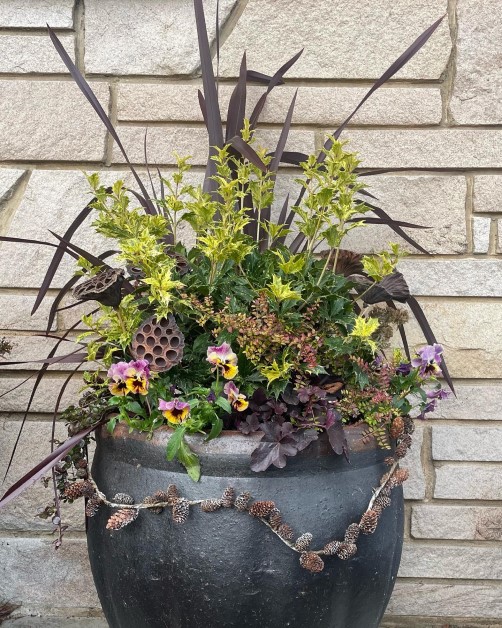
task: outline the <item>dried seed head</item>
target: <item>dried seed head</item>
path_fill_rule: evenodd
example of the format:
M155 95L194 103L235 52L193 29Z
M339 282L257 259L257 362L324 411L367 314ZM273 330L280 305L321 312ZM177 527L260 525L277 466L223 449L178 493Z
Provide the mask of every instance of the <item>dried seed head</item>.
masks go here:
M219 509L223 506L222 499L210 499L202 501L201 505L201 509L205 512L213 512Z
M339 558L343 560L347 560L354 556L357 552L357 546L354 544L345 542L340 544L337 550L336 554Z
M404 421L402 417L396 417L392 422L389 432L391 437L395 439L399 438L404 432L404 425L405 427Z
M378 522L378 513L374 510L369 510L364 513L359 524L359 528L363 534L372 534L376 529Z
M178 524L184 524L188 518L189 514L189 501L184 498L179 498L173 507L173 521Z
M344 540L346 543L350 543L352 544L356 542L359 536L359 526L357 523L353 523L348 526L348 527L345 533Z
M113 497L112 502L117 503L129 505L133 505L134 503L134 498L128 494L124 493L118 493Z
M283 539L289 541L290 541L294 538L294 533L292 529L288 524L284 523L282 524L281 524L277 530L278 535Z
M396 459L394 458L395 457L389 456L384 459L384 464L388 465L386 466L391 466L395 463Z
M73 296L80 301L95 300L106 306L117 307L121 301L121 288L124 278L124 271L121 269L108 268L99 272L93 277L81 283L74 288L73 292Z
M341 544L339 541L332 541L325 545L324 549L323 547L323 552L327 555L334 555L337 553L338 549Z
M95 496L89 499L86 505L85 509L85 513L87 517L92 517L96 515L102 503L102 501L99 497Z
M304 551L308 550L311 544L313 539L313 535L310 533L305 533L298 537L298 538L295 543L295 548L299 551Z
M282 516L280 512L277 508L275 508L270 512L269 517L269 522L273 529L277 529L282 523Z
M106 525L106 529L115 530L119 530L133 522L138 516L139 512L136 508L131 508L127 509L122 509L115 512L108 520Z
M321 572L324 568L324 563L320 556L313 552L302 552L300 559L300 563L301 567L313 573L317 573Z
M275 507L275 503L272 501L255 501L249 509L249 513L253 516L258 517L267 517Z
M152 371L161 372L167 371L180 362L183 356L184 342L184 336L177 325L173 315L168 315L170 317L158 320L155 316L148 318L137 330L133 338L131 346L131 353L135 359L144 359L148 361Z
M235 497L235 492L234 488L230 487L227 487L224 491L222 497L221 502L222 500L222 506L226 508L230 508L233 506Z
M236 509L240 511L244 511L248 510L249 503L251 499L251 494L248 492L244 492L239 494L235 500L234 505Z
M160 501L156 496L152 495L153 496L148 496L144 498L143 503L148 505L151 504L155 504L159 502ZM148 508L149 513L150 512L151 512L155 514L161 514L163 511L163 507L160 506Z

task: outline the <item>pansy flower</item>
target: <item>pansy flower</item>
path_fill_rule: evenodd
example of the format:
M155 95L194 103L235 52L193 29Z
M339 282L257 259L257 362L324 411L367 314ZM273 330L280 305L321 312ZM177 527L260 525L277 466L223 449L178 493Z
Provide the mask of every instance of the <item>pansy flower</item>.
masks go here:
M228 343L224 342L219 346L212 346L207 349L207 361L214 366L213 370L220 369L224 378L231 380L236 376L238 371L237 362L237 355L232 350Z
M249 405L245 395L240 393L239 389L235 385L233 382L227 382L224 387L224 393L226 394L231 405L236 411L241 412L247 409Z
M120 362L111 365L107 374L111 381L109 384L109 389L113 396L125 396L130 392L127 385L125 372L129 365L125 362Z
M419 418L425 418L424 414L432 412L436 409L438 399L439 400L447 399L450 393L446 390L440 388L427 392L426 395L428 401L423 408Z
M427 345L417 351L418 357L413 359L411 363L412 366L419 369L419 372L422 377L428 377L434 375L441 374L440 364L443 351L443 347L439 344L435 344L433 345Z
M126 380L126 384L129 391L135 394L147 395L148 390L150 373L148 360L137 360L129 362L128 367L125 371Z
M182 423L188 417L190 410L189 404L178 399L173 400L168 402L159 398L159 409L168 421L175 424Z

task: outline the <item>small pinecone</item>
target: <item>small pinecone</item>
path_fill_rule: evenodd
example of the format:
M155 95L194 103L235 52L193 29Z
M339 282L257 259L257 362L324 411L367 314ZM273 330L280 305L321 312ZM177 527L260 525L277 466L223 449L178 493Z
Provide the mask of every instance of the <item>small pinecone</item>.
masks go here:
M399 416L395 418L392 422L389 432L391 437L395 439L399 438L403 433L405 424L403 418Z
M408 479L409 473L408 469L396 469L389 481L389 485L392 487L398 486L402 484Z
M278 535L283 539L289 541L293 540L294 534L292 529L288 524L282 523L277 530Z
M174 506L180 496L176 486L177 485L171 484L168 487L167 492L167 496L165 501L167 502L169 506Z
M304 552L308 550L311 544L314 536L310 533L304 533L296 540L295 545L296 550Z
M388 466L392 466L394 464L395 460L395 458L391 456L389 456L384 459L384 463Z
M359 536L360 531L359 526L357 523L353 523L348 526L348 527L345 533L344 539L345 543L347 543L354 544L357 540Z
M414 433L415 429L415 424L412 418L408 416L404 418L404 431L405 433L410 435Z
M270 513L269 518L269 522L271 526L274 530L278 528L282 523L282 516L280 512L277 508L274 508Z
M236 509L240 511L244 511L248 510L249 502L251 498L251 494L248 492L244 492L240 494L239 494L235 500L234 505Z
M96 496L95 496L91 498L90 498L87 503L85 509L85 513L87 517L92 517L96 515L102 502L100 498Z
M69 499L73 500L83 496L91 498L94 495L95 491L94 487L91 482L87 481L81 482L75 482L67 486L64 491L64 495Z
M372 507L372 510L380 517L383 511L383 508L379 503L375 502Z
M165 491L160 490L153 493L152 497L154 497L155 498L157 502L166 503L168 502L168 493Z
M325 545L324 549L323 547L323 552L327 555L336 555L341 544L339 541L332 541Z
M387 484L382 488L380 492L380 496L382 496L389 497L391 494L391 487Z
M364 513L359 524L359 528L363 534L372 534L376 529L378 522L378 513L373 510L370 510Z
M357 552L357 546L352 543L345 543L340 543L340 544L337 550L336 554L339 558L343 560L347 560L354 556Z
M134 521L138 517L139 511L133 507L128 509L122 509L115 512L109 519L106 525L106 529L114 530L118 530L128 525Z
M189 514L189 501L184 498L179 498L173 507L173 521L178 524L183 524L187 521Z
M235 491L233 487L227 487L224 491L221 499L222 503L222 506L226 508L230 508L233 506L235 498Z
M275 503L272 501L258 501L253 503L249 509L249 514L256 517L262 517L260 518L266 517L270 514L275 507Z
M408 451L408 447L406 443L402 442L396 447L396 448L394 453L396 458L400 459L405 457Z
M150 496L148 496L143 499L143 503L146 504L154 504L159 502L160 500L154 495ZM163 511L163 507L159 506L152 508L148 508L148 511L153 513L156 514L161 514Z
M117 503L129 505L133 505L134 504L134 500L129 494L123 493L118 493L113 497L112 502Z
M313 573L317 573L321 572L324 568L324 563L320 556L314 552L302 552L300 559L300 563L301 567Z
M391 505L391 501L390 497L385 495L379 494L374 503L374 505L376 505L380 506L382 510L386 508Z
M82 458L76 462L75 467L78 469L86 469L88 465L88 463L86 459Z
M208 500L204 500L201 504L201 507L202 511L207 512L213 512L219 509L223 506L222 499L206 499Z

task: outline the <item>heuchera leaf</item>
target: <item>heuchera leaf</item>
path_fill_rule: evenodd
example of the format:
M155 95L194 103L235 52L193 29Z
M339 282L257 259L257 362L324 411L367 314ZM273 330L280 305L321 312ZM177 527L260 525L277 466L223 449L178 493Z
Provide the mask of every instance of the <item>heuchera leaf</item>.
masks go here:
M294 456L317 438L316 430L296 431L293 425L289 422L285 422L281 425L277 423L268 422L262 425L260 429L264 432L264 436L261 442L251 455L251 469L256 472L265 471L269 466L273 465L279 468L283 468L286 464L286 456Z
M348 447L346 438L344 433L343 426L340 414L332 409L328 410L328 419L334 420L328 429L326 430L331 447L336 454L340 455L348 452Z

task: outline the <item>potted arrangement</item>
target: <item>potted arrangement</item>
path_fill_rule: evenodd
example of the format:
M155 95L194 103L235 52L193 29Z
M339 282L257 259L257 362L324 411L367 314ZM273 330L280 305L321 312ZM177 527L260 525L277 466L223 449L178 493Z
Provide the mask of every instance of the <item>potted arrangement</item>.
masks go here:
M58 529L57 548L62 540L61 504L84 498L91 565L105 614L111 626L272 626L327 626L362 628L378 626L391 593L400 559L403 515L402 488L408 472L398 467L412 443L413 415L422 417L446 394L437 378L443 375L451 386L441 348L397 266L403 251L395 244L378 254L362 257L343 248L348 231L382 223L422 250L403 229L420 227L394 220L376 205L356 156L339 136L362 103L418 51L439 25L440 19L419 37L387 71L316 156L284 151L294 112L294 97L276 147L262 147L254 134L266 99L301 53L270 77L247 69L244 55L237 85L230 100L224 137L201 0L194 0L204 89L199 98L209 137L209 157L203 186L188 184L189 158L178 157L176 171L167 178L158 173L159 190L152 184L152 197L131 165L140 192L128 190L122 180L105 189L96 173L87 177L94 197L63 236L53 233L55 244L4 237L0 240L54 246L56 251L33 308L39 306L65 253L76 258L77 272L60 291L50 312L47 330L69 292L77 304L92 302L89 312L73 327L79 331L74 352L56 356L64 334L42 364L34 389L53 363L76 363L56 402L55 419L70 376L83 376L83 393L78 403L62 410L70 437L2 496L1 506L51 471L56 499L45 511ZM273 211L275 183L280 163L296 164L301 192L296 202L286 197L279 212ZM95 231L111 240L110 250L96 257L73 242L72 235L92 211ZM51 29L49 35L79 86L125 154L114 127ZM427 344L411 354L404 331L408 311L395 303L407 304L423 328ZM267 86L250 116L246 118L246 84L251 79ZM191 226L196 243L188 250L177 238L182 224ZM91 436L97 444L91 471L86 456ZM389 349L395 331L401 332L403 349ZM78 370L87 361L93 368Z

